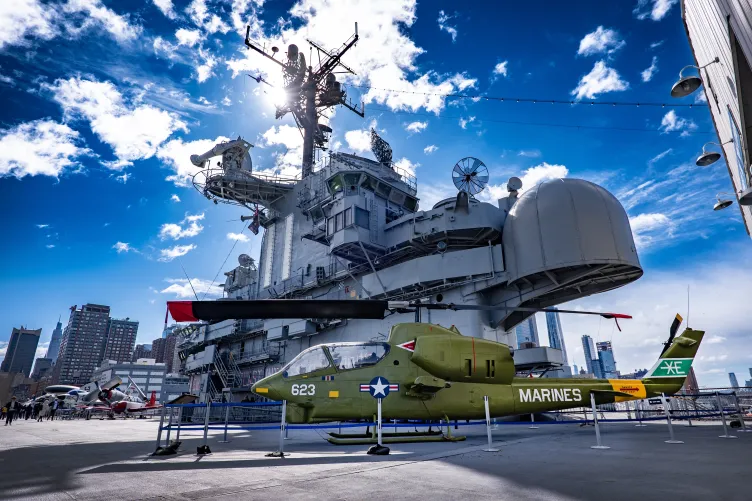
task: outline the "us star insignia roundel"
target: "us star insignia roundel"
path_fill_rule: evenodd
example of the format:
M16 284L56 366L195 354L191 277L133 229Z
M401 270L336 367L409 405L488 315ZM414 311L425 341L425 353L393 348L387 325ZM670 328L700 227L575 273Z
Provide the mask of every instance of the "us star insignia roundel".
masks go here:
M360 384L360 392L369 392L373 398L385 398L391 391L399 391L399 384L390 384L386 378L378 376L374 378L367 384Z

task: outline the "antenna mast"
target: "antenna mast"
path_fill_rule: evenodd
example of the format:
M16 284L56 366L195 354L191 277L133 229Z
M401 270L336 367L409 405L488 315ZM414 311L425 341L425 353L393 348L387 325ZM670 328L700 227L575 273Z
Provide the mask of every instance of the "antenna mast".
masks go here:
M305 58L296 45L288 45L287 62L275 59L279 49L275 46L271 48L272 54L267 53L265 48L250 40L250 26L247 26L245 45L281 66L283 72L284 88L286 99L285 103L277 106L276 118L280 119L288 113L292 113L297 125L303 132L304 143L303 150L302 178L312 174L315 154L315 148L325 149L332 129L326 125L319 123L319 118L325 110L340 104L361 117L365 116L363 103L358 107L346 99L346 92L336 78L335 73L356 73L342 62L341 57L359 41L357 23L355 23L355 32L343 45L340 49L330 52L310 40L306 40L317 53L319 64L315 71L311 63L307 67Z

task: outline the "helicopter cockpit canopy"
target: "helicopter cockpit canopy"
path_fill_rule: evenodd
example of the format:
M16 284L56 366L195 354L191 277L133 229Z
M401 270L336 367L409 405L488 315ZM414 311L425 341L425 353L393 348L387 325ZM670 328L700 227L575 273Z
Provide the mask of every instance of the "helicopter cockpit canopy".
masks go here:
M354 369L374 365L384 358L389 353L389 344L382 342L367 342L363 343L339 343L316 346L303 351L288 364L283 370L283 376L288 377L302 375L330 368L333 362L338 371Z

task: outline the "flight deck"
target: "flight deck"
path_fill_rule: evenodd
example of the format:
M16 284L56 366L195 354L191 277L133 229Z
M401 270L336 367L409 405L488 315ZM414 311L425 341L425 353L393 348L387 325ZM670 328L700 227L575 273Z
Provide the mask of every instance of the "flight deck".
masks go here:
M601 423L601 435L608 450L590 449L595 442L593 427L574 424L542 425L536 430L524 425L500 424L492 435L497 452L486 452L486 426L460 426L459 431L468 438L462 442L392 444L390 456L367 456L364 446L331 446L321 430L290 429L285 445L286 458L265 457L278 448L279 430L230 430L228 443L221 443L223 430L210 430L208 441L213 454L196 457L196 447L204 442L202 433L184 431L178 455L152 458L159 419L120 420L17 421L10 427L0 428L0 499L68 500L129 499L191 500L288 499L362 500L367 499L398 499L589 500L679 499L683 500L748 500L752 495L750 488L752 433L736 433L738 439L724 440L721 423L674 423L675 434L684 444L666 444L666 423L660 420L639 428L632 423Z

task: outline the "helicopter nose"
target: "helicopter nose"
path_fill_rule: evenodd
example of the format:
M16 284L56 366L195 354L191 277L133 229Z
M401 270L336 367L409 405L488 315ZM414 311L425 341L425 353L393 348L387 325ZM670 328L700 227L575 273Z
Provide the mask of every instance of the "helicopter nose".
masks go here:
M251 390L255 393L263 397L268 398L272 400L281 400L283 399L281 394L276 387L275 382L274 376L269 376L257 382L252 386Z

